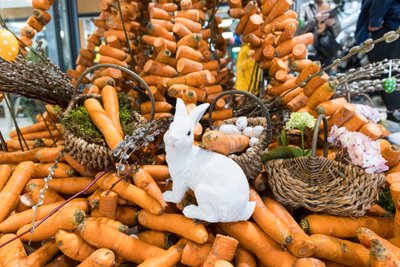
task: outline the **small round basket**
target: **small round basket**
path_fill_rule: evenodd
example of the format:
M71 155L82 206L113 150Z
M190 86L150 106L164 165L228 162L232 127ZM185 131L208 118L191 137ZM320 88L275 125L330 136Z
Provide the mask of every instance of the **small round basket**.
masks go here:
M340 216L363 216L371 205L376 201L380 188L385 184L385 178L384 174L368 174L360 167L354 165L333 160L326 158L328 149L327 136L327 120L322 114L317 121L318 126L323 119L324 123L324 157L316 157L316 151L319 127L315 127L313 138L312 151L312 156L287 159L272 160L266 162L266 170L268 174L268 182L274 198L283 204L295 208L303 207L313 212L325 213Z
M210 106L209 114L212 114L217 101L221 98L227 95L232 95L239 94L244 95L255 101L259 105L263 112L265 117L258 117L248 118L248 126L255 126L259 125L264 127L263 131L259 138L259 142L249 151L239 155L233 154L228 156L237 163L242 169L246 175L247 179L253 179L262 171L263 164L261 156L266 150L271 139L272 135L271 117L266 107L262 101L256 96L250 93L244 91L234 90L230 90L232 91L227 91L217 96ZM236 124L236 118L224 120L223 124ZM212 116L209 116L209 124L212 130L213 129L212 122Z
M103 170L111 166L114 162L113 151L107 147L107 145L102 145L89 142L74 134L66 128L63 135L64 151L72 156L77 161L91 169L96 170ZM135 73L128 69L112 64L100 64L92 67L83 72L77 81L75 94L68 106L62 115L66 116L72 109L82 105L85 100L91 98L95 98L101 101L101 96L93 94L78 94L79 85L83 78L90 72L100 68L108 67L115 68L127 73L138 81L141 88L145 89L152 103L152 107L150 116L150 120L153 120L155 109L155 104L153 95L145 82ZM132 116L135 124L143 124L148 121L138 113L133 111Z

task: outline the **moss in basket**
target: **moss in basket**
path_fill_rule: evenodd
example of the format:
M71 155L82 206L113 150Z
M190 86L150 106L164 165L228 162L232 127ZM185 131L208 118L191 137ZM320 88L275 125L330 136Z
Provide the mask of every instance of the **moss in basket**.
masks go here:
M391 196L389 188L385 188L380 191L378 199L378 204L387 211L394 215L395 212L395 207L393 202Z
M89 115L85 107L81 106L73 109L61 120L62 125L66 128L73 134L80 137L86 141L92 143L104 145L105 143L104 137L94 124L90 119ZM119 94L118 96L120 111L120 120L122 128L125 134L129 134L133 132L135 124L133 119L132 114L134 110L131 105L129 99L123 94Z

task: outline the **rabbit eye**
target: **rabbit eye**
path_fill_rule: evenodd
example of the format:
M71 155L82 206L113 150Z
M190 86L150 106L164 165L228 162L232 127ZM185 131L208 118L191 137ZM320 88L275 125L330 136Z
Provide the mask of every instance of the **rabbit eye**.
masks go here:
M191 135L191 131L188 131L187 134L187 136L190 136Z

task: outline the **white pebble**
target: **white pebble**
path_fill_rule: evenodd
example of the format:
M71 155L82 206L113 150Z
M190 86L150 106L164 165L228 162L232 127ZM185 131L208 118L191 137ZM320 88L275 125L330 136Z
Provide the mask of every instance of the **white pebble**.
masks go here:
M220 126L219 131L223 132L227 134L241 134L241 132L235 125L231 124L228 124Z
M249 143L250 147L252 147L258 143L259 141L259 139L255 137L253 137L251 138Z
M259 138L264 129L264 127L259 125L257 126L255 126L253 130L253 135L254 137Z
M237 128L242 131L243 130L247 127L248 123L247 117L239 117L238 119L237 117L236 124Z
M247 127L243 130L242 134L250 138L254 136L254 132L253 127Z

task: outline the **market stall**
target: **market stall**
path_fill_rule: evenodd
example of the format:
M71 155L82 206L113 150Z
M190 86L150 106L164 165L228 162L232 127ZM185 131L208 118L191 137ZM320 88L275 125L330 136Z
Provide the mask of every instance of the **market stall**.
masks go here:
M400 149L385 138L390 135L373 106L352 103L352 98L376 90L391 92L397 89L398 60L387 60L334 75L328 75L329 70L359 53L369 53L376 44L398 40L400 29L375 40L369 39L326 67L308 58L307 47L315 41L312 33L298 34L299 21L291 0L242 1L229 0L229 15L238 21L235 31L245 44L237 65L251 63L252 71L233 73L217 11L222 2L189 0L169 1L103 0L99 7L100 15L92 20L97 29L90 35L76 60L76 66L64 73L46 57L41 49L32 49L32 39L52 19L48 12L54 0L33 0L33 13L19 33L11 33L4 22L0 31L0 88L3 100L9 104L11 94L17 94L46 103L35 124L14 128L6 141L0 134L0 266L297 266L400 266L400 253L398 200L400 192ZM235 84L247 84L246 90L235 90Z

